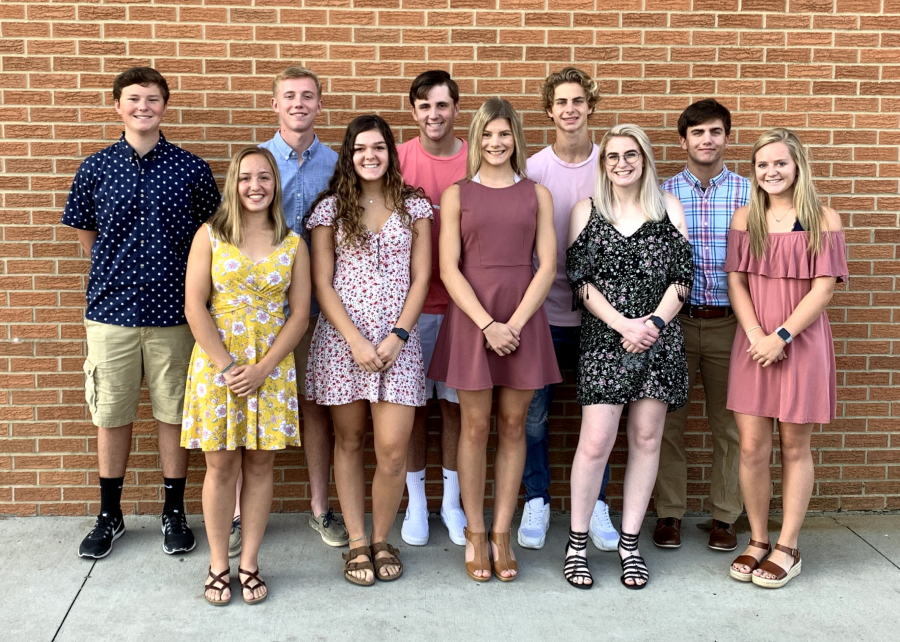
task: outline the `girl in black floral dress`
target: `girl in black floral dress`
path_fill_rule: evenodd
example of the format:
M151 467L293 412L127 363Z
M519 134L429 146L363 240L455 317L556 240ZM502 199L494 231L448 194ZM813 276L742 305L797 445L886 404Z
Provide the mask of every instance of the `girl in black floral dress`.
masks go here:
M643 589L650 576L638 550L638 535L657 473L665 413L687 403L688 383L683 337L677 315L692 284L693 267L682 204L673 196L660 191L650 143L644 131L632 124L614 127L601 141L596 196L577 203L571 217L566 271L575 295L574 306L589 313L583 315L579 363L577 396L582 408L582 426L571 475L572 521L564 571L569 582L578 588L588 588L593 584L584 553L591 514L625 403L629 405L627 432L629 448L624 488L624 506L619 550L623 572L621 581L628 589Z

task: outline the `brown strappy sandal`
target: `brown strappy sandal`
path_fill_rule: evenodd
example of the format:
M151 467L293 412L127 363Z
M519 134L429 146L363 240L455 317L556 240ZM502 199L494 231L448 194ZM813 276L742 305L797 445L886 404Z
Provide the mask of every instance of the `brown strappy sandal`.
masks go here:
M513 560L510 551L510 532L500 533L491 532L490 535L491 542L497 547L497 555L493 560L493 572L500 581L505 582L510 582L516 579L518 575L518 568L517 561ZM513 571L517 574L506 577L501 574L504 571Z
M399 551L387 542L380 542L371 544L371 548L375 570L375 577L380 581L392 581L398 579L403 573L403 565L399 558ZM386 576L381 574L381 568L390 565L400 566L400 570L396 574ZM387 552L389 555L380 558L376 556L382 552Z
M490 564L487 552L486 532L473 532L464 527L464 535L466 539L472 546L474 550L474 556L472 561L465 562L466 570L469 577L477 582L487 582L490 578ZM477 570L488 571L485 576L478 576L474 574Z
M366 545L362 545L354 548L341 555L345 562L343 572L345 579L351 583L360 586L370 586L374 584L375 569L372 560L372 553L370 547ZM353 571L371 571L374 577L368 581L363 578L358 578L351 574ZM368 561L360 562L353 562L349 561L360 556L365 556Z
M208 573L208 578L204 586L204 596L207 602L214 606L224 606L230 603L231 596L227 599L214 600L209 598L206 593L209 590L216 590L220 591L220 595L226 588L230 589L230 569L228 568L218 574L213 574L210 565Z
M243 595L243 590L249 590L251 593L259 587L264 587L267 589L266 583L259 576L259 568L253 572L248 571L239 567L239 580L242 573L248 577L240 582L242 589L242 596L245 602L250 605L259 603L265 600L268 596L268 589L263 596L256 598L248 598ZM256 582L253 586L249 586L251 582Z
M751 555L744 554L739 556L733 560L730 569L730 576L734 579L741 582L751 582L752 572L760 566L762 560L758 560ZM772 549L770 542L760 542L752 539L749 540L749 546L759 548L766 551L766 555L770 554ZM743 573L734 568L735 564L745 565L751 569L748 573Z
M759 569L767 573L775 575L775 579L769 579L761 577L757 575L752 575L751 580L754 584L761 587L774 589L782 587L801 572L801 562L799 550L776 544L774 548L793 557L793 565L787 570L768 560L759 565Z

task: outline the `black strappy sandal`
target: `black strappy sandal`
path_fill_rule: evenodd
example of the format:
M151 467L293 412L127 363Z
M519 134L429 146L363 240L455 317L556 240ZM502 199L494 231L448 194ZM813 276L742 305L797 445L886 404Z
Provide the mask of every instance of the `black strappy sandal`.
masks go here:
M259 568L255 571L251 572L241 568L239 568L239 575L242 574L248 577L240 582L242 589L242 596L246 604L256 604L265 600L268 596L268 589L263 596L256 598L248 598L243 594L243 590L249 590L252 596L253 591L261 587L267 588L266 583L259 576ZM257 582L253 586L250 585L251 582Z
M231 596L227 599L222 599L216 600L212 599L207 595L207 591L212 590L220 591L220 598L222 593L226 588L230 589L230 569L228 568L218 574L213 574L210 567L208 573L208 577L204 587L204 596L207 602L214 606L224 606L230 603Z
M620 579L623 585L627 588L633 590L640 590L644 588L649 581L649 572L644 560L641 556L633 554L638 548L639 534L633 534L625 533L623 529L620 535L619 548L620 553L623 551L629 554L625 558L620 557L623 572ZM637 580L643 580L643 584L637 584ZM633 584L628 584L626 580L632 580Z
M593 585L593 578L588 567L587 559L575 554L568 555L569 549L576 551L583 551L587 548L588 532L575 532L570 529L569 534L569 539L566 545L566 554L564 568L564 575L569 584L578 589L590 589ZM589 583L584 582L580 583L575 582L575 578L590 579Z

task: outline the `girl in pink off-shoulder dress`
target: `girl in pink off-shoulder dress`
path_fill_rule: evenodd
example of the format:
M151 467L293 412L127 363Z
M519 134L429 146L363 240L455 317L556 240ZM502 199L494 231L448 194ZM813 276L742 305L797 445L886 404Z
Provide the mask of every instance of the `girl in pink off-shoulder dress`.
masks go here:
M752 152L751 198L748 206L737 209L732 220L725 265L729 283L729 297L741 328L734 340L729 376L727 408L734 411L740 434L740 485L751 529L749 548L731 564L731 577L767 588L779 588L801 572L801 563L797 540L813 488L814 470L809 448L814 424L830 422L836 415L836 373L831 331L825 309L832 297L835 284L848 276L840 216L833 210L821 205L812 183L807 152L794 133L781 128L768 131L756 143ZM784 520L773 551L767 529L771 488L770 470L773 426L777 418L781 452Z

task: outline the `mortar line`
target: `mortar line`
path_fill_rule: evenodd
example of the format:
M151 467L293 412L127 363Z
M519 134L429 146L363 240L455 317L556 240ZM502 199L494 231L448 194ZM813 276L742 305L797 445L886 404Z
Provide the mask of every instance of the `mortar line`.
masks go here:
M875 547L867 540L849 526L842 523L832 516L832 519L839 525L849 530L873 550L886 560L890 564L900 572L900 566Z
M55 642L67 618L85 585L91 574L97 562L96 558L92 563L90 568L77 592L69 606L52 639L51 642Z

